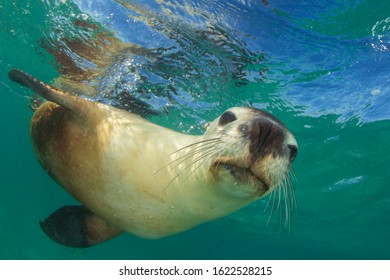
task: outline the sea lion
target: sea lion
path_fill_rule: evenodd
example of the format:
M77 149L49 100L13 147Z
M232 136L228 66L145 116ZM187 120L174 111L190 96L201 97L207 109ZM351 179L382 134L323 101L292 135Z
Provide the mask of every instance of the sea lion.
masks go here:
M297 143L291 132L274 116L259 109L238 107L230 108L208 125L204 134L197 136L183 134L155 124L132 113L100 103L87 100L46 84L21 70L11 70L8 75L12 80L30 88L47 100L35 112L32 118L30 131L33 147L39 162L52 178L84 206L66 206L58 210L40 224L50 238L64 245L75 247L87 247L110 239L125 231L146 238L159 238L181 232L205 222L225 216L257 200L276 189L286 180L292 162L297 154Z

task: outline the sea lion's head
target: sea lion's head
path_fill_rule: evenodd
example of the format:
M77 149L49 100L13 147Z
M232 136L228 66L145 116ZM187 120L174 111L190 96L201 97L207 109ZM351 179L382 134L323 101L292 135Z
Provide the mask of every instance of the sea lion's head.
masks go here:
M290 167L297 154L298 148L297 143L295 138L285 125L272 115L259 109L238 107L234 107L227 110L219 117L208 125L205 133L203 142L198 146L202 148L204 154L209 154L209 170L214 177L227 192L235 196L244 197L259 197L273 190L288 181Z

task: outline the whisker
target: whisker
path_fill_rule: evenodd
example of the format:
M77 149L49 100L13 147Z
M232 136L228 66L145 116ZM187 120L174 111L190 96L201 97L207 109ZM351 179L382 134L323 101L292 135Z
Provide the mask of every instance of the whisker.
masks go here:
M283 193L284 197L285 205L285 221L284 226L288 228L289 224L290 204L290 202L288 194L288 188L287 190L286 182L284 182L282 186Z
M292 166L290 166L289 171L289 178L292 180L290 181L297 182L297 178L296 177L295 171Z
M223 146L218 149L214 146L208 147L210 143L211 144L222 143L223 141L219 138L214 138L215 142L204 144L201 148L197 148L191 151L191 156L187 155L183 157L184 159L179 163L174 166L176 166L188 159L192 156L196 155L196 154L195 150L197 150L202 151L202 155L194 159L192 163L187 166L176 175L168 184L165 188L165 191L167 188L173 181L184 173L184 171L193 166L197 163L200 162L187 176L184 180L185 181L199 168L212 157L219 157L222 153L223 151L230 150L230 152L226 155L227 157L232 153L238 150L235 146L238 146L238 143L234 142L231 142L236 145L230 145L230 147ZM217 168L219 163L219 161L216 166ZM231 135L225 134L229 137Z
M292 170L290 170L287 175L286 180L285 178L286 184L286 186L289 193L289 199L291 204L290 209L293 210L297 210L297 204L296 200L295 189L293 188L293 184L291 178Z
M195 148L189 150L189 152L185 153L184 156L180 156L176 159L174 160L178 160L188 155L189 154L194 154L197 152L210 146L213 147L215 144L223 142L219 139L213 139L213 141L208 142L202 141L195 146ZM186 147L181 149L171 154L171 156L176 153L180 151L184 151L188 146ZM192 143L190 146L194 146Z
M290 197L292 204L292 210L297 210L297 206L295 190L293 186L293 184L290 178L290 176L287 177L288 182L288 186L290 191Z
M292 176L293 172L291 169L287 172L283 181L279 183L280 184L271 191L271 192L264 210L270 209L270 213L266 225L268 226L275 212L279 210L279 230L282 231L282 228L287 228L289 232L291 229L291 212L296 209L297 206L295 192L292 182Z
M171 153L169 156L171 156L179 152L197 145L206 143L211 142L218 140L220 140L220 138L209 138L211 139L200 140L202 141L197 141L191 144L185 146Z
M220 143L221 142L217 139L214 139L214 141L209 143L201 143L200 146L199 146L194 149L190 151L184 155L173 160L162 167L153 173L153 175L161 171L174 163L177 163L171 167L174 168L175 168L182 163L191 157L202 151L206 151L206 150L214 147L214 144ZM179 149L183 151L186 148L183 148ZM171 154L172 155L177 152L177 151ZM193 146L193 144L190 145Z
M281 200L282 198L281 197L282 193L281 195L281 190L279 186L277 189L278 195L278 199L277 210L280 210Z
M193 163L190 165L194 165L197 162L203 159L203 162L202 162L191 171L183 181L184 182L198 169L214 155L216 155L212 152L209 153L204 155L202 159L197 160ZM177 177L180 175L179 173Z
M164 190L168 189L167 188L173 181L184 173L184 171L193 166L200 161L203 160L194 170L190 172L187 177L184 181L186 180L199 168L213 156L219 156L219 153L225 149L222 148L210 147L208 152L206 149L207 152L202 154L198 157L193 160L195 161L193 161L176 175L168 184L165 188ZM178 165L179 164L175 165L178 166ZM195 152L194 155L196 154Z
M270 204L271 200L272 197L274 192L272 190L268 195L268 199L265 209L264 207L264 211L265 213L268 208Z
M219 136L217 137L219 138L213 138L195 142L195 143L190 144L181 148L170 154L170 156L174 154L189 148L195 146L197 147L190 152L194 154L199 150L202 150L202 148L206 147L209 145L217 144L218 143L222 143L222 141L220 137L221 134L224 135L228 136L232 138L237 138L239 137L234 137L230 135L223 132L218 132L220 133L213 133ZM174 162L178 160L183 157L180 157L171 162ZM185 154L188 155L188 154L189 153ZM211 136L213 135L212 133Z
M211 149L215 148L215 144L221 143L219 141L215 141L215 142L204 144L203 144L200 146L196 147L196 148L191 150L182 156L181 156L174 160L169 164L171 164L177 161L182 160L179 164L186 160L187 159L201 152L206 151L209 149Z
M175 176L174 177L167 185L164 190L165 191L172 182L176 179L183 174L184 171L191 167L198 162L203 159L210 155L212 155L216 152L213 150L211 150L204 154L203 154L197 158L190 164L187 166L182 170ZM195 170L191 172L191 174L197 169L196 167Z
M274 213L276 201L276 191L272 191L271 194L273 199L272 200L272 206L270 214L267 221L267 226L268 226Z
M281 206L282 198L282 188L280 187L278 187L278 203L277 210L279 210L279 233L280 233L282 229L283 219L283 210Z

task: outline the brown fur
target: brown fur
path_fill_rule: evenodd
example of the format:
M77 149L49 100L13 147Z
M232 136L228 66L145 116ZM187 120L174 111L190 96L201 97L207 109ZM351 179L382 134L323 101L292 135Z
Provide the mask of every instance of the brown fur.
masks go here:
M88 191L88 187L80 189L76 187L81 184L86 186L94 184L104 184L103 178L99 176L101 174L100 169L100 160L99 145L94 128L85 120L66 108L51 102L45 102L36 112L33 117L31 124L31 134L32 142L40 163L45 169L50 166L50 175L61 185L67 186L67 191L77 198L80 194L77 192L84 192ZM60 178L54 175L54 174L61 174Z
M111 239L124 232L120 229L112 226L104 220L97 216L92 213L92 214L87 216L85 221L86 227L87 236L88 244L89 246L97 244Z

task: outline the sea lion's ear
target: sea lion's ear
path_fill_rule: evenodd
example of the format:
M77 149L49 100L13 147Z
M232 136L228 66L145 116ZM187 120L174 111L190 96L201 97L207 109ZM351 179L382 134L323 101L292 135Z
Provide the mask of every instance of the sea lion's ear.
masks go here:
M111 239L122 233L123 231L115 227L110 225L105 221L83 206L64 206L53 213L46 219L40 223L42 229L51 239L63 245L71 247L83 248L91 246Z

